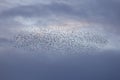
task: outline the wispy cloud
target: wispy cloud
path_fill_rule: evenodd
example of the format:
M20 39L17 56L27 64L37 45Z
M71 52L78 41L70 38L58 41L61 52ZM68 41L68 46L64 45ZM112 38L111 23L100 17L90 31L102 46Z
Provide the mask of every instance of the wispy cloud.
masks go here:
M94 27L96 31L104 30L99 33L102 33L106 35L111 39L112 39L112 45L116 43L113 41L115 41L119 42L119 38L117 38L119 33L119 12L119 7L120 2L118 0L112 1L114 0L105 0L107 1L99 0L91 0L93 1L87 0L76 0L72 1L72 0L67 1L60 0L62 1L51 0L41 1L43 0L37 1L39 0L32 1L34 0L26 0L22 1L18 0L14 0L10 2L11 1L5 0L7 1L1 1L0 20L1 32L0 36L3 37L11 37L18 33L21 30L26 28L26 29L32 26L36 26L40 28L41 26L45 28L48 28L48 26L54 26L54 25L62 27L59 25L67 25L69 29L67 30L72 30L78 26L82 26L87 25L86 29L90 31L91 30L88 28L89 26L92 30ZM114 37L109 36L111 35L114 35ZM73 23L74 24L69 24L69 23ZM95 28L96 27L97 27L99 28Z

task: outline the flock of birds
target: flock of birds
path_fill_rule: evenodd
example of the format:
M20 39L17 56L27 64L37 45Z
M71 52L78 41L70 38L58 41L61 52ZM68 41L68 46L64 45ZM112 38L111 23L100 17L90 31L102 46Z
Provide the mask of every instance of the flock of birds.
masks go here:
M14 39L14 41L15 47L19 48L23 48L23 49L39 51L44 52L44 51L48 52L52 51L50 52L54 53L58 52L67 53L65 52L70 53L78 53L86 51L90 51L90 50L92 51L93 49L96 50L104 47L108 42L108 40L104 37L101 35L94 32L88 32L78 31L74 31L74 30L70 32L52 31L48 29L47 31L43 30L39 28L39 30L38 31L34 31L30 32L23 31L15 36Z

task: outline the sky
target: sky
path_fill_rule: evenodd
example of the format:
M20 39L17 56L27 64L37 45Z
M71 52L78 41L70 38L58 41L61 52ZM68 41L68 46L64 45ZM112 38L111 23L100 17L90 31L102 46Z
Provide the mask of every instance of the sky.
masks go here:
M120 51L120 12L119 7L120 9L120 0L58 0L11 0L13 1L7 0L0 0L0 80L120 80Z

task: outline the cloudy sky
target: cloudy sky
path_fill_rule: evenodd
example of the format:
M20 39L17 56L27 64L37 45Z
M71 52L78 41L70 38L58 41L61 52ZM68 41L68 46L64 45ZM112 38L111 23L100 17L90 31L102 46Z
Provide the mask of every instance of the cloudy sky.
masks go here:
M120 71L120 32L120 0L10 0L0 0L0 80L120 80Z

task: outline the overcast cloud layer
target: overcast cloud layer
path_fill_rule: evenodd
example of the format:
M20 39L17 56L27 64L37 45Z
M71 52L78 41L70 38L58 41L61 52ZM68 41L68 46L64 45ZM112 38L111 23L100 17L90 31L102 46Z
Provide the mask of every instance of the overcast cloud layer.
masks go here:
M120 70L119 60L120 56L120 9L120 0L10 0L0 0L0 67L0 80L102 80L119 80ZM51 78L54 77L55 79Z

